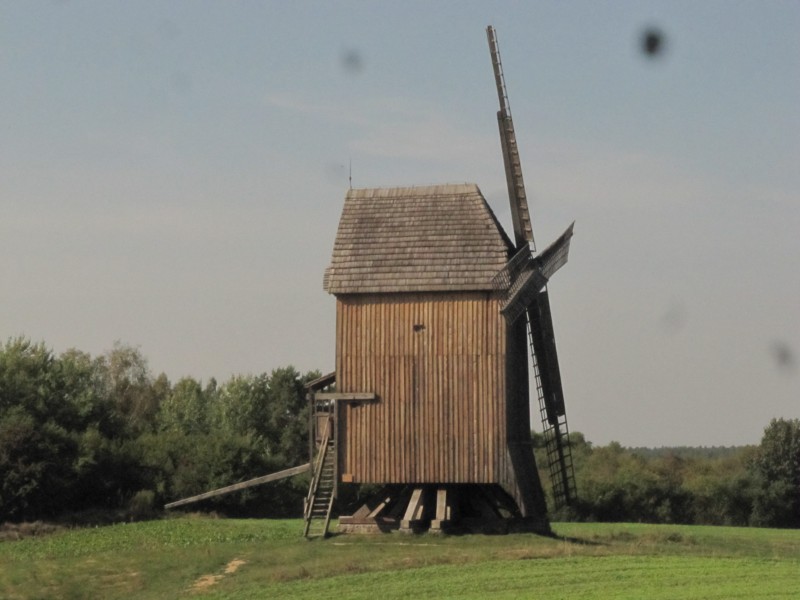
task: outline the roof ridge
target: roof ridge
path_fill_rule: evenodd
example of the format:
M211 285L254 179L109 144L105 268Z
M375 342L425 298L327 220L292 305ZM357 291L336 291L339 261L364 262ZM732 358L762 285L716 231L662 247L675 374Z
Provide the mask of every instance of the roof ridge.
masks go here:
M357 198L396 197L410 194L430 196L431 195L450 195L464 193L468 191L480 193L478 186L474 183L462 182L464 183L452 183L425 185L367 188L352 188L348 190L347 197Z

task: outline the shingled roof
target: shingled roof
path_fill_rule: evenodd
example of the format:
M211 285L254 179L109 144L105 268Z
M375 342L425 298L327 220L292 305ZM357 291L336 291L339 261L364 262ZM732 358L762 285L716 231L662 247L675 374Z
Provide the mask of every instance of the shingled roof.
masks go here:
M475 183L421 187L357 189L348 191L341 216L330 266L326 269L323 286L331 294L441 291L492 290L492 278L506 263L513 246Z

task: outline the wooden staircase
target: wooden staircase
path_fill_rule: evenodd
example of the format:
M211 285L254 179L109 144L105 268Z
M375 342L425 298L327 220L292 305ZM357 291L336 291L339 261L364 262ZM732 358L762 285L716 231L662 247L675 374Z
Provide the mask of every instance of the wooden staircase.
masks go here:
M334 498L335 470L336 453L335 448L335 439L333 433L333 419L331 414L325 421L324 430L316 459L314 463L314 471L304 507L305 511L304 517L305 521L304 536L308 538L315 537L327 537Z

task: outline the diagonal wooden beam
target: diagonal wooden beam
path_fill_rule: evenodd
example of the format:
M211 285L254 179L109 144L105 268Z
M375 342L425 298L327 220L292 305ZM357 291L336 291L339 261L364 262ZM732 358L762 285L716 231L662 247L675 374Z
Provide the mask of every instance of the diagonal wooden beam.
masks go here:
M306 472L310 469L310 462L306 464L235 484L176 501L167 504L163 507L169 509L175 508L210 498L215 497L254 486L280 480Z
M402 521L401 522L400 529L404 531L411 531L414 526L422 519L424 508L424 490L421 486L414 489Z

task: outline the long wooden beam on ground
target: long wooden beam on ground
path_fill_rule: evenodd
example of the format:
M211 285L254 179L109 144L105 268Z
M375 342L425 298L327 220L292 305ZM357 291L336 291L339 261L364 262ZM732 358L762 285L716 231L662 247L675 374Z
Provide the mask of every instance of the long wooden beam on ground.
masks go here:
M306 464L235 484L169 503L165 505L164 509L170 509L240 490L254 486L287 478L296 475L306 472L310 469L310 462Z

